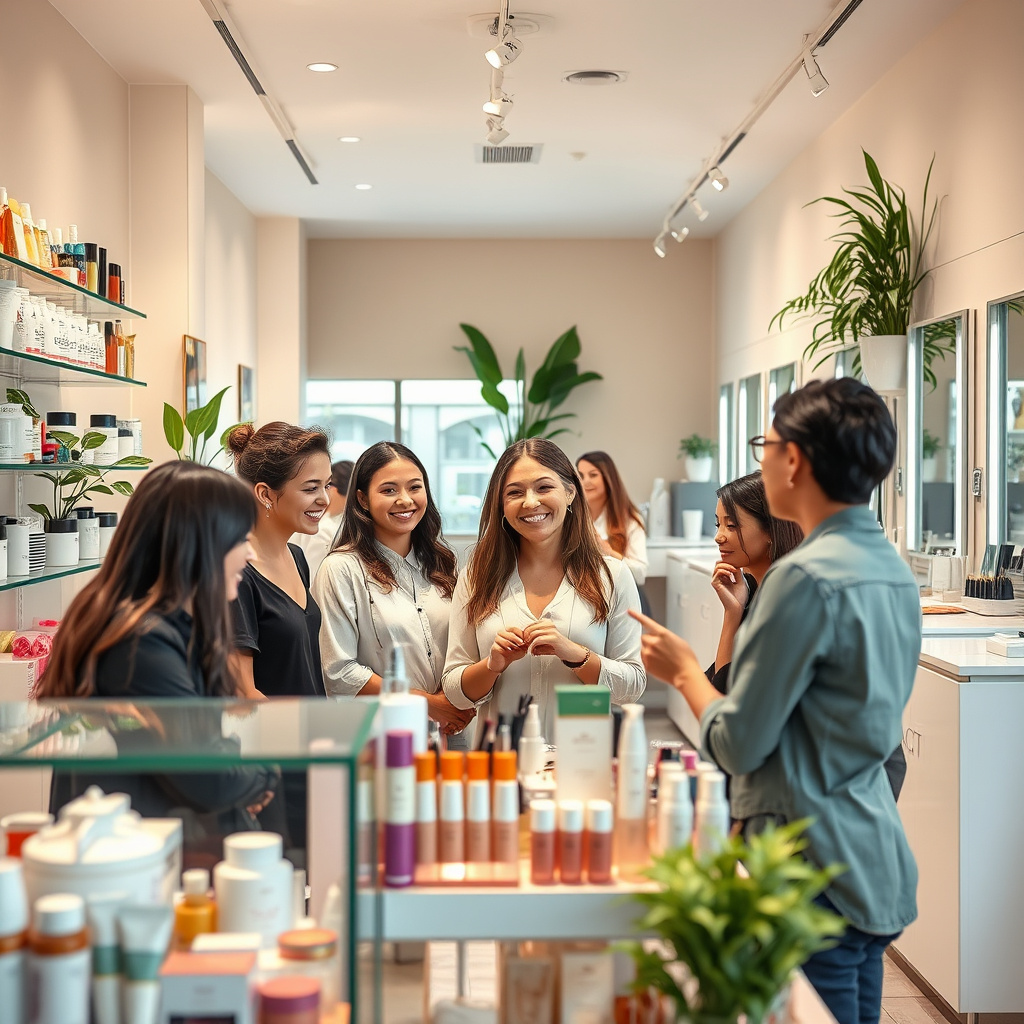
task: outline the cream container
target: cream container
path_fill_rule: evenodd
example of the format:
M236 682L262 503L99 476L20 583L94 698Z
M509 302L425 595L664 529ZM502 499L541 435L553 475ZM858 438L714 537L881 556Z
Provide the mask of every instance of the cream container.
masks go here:
M10 346L13 351L20 352L28 352L28 340L31 327L29 314L29 323L26 323L26 313L27 301L30 293L28 289L18 287L14 290L17 295L17 304L16 315L13 327L13 336Z
M16 1024L24 1024L26 1007L25 1002L25 950L29 920L28 905L20 861L14 858L0 858L0 1008L6 1021Z
M60 893L40 897L33 905L33 923L29 934L28 981L29 1012L27 1024L89 1024L90 1010L90 952L84 900L80 895Z
M99 521L93 509L80 507L75 510L79 541L79 556L82 561L99 559Z
M118 520L117 513L111 512L98 512L97 517L99 529L99 558L102 559L106 554L117 527Z
M70 802L61 809L58 823L42 829L24 843L21 853L29 896L32 900L49 893L76 893L84 897L123 892L134 902L171 904L180 873L182 824L179 819L144 819L129 810L129 798L124 794L105 794L94 785L82 796Z
M215 866L213 874L218 910L218 930L234 932L259 932L264 949L276 946L279 934L291 929L293 918L293 866L283 858L282 840L279 835L267 832L243 832L227 836L224 841L225 860Z
M0 463L25 463L31 450L32 420L24 411L20 404L0 404Z
M53 567L77 565L80 560L79 547L78 520L74 519L52 519L47 522L45 531L46 565Z
M92 414L90 418L90 424L89 431L104 435L104 443L92 450L94 465L113 465L118 459L118 432L116 416L109 414Z

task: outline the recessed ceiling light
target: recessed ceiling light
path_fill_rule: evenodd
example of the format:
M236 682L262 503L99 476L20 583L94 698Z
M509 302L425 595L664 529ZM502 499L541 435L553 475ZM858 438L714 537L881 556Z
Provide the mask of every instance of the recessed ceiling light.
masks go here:
M339 141L343 143L357 143L361 141L361 137L351 136L343 136L339 137Z
M313 72L324 73L338 71L338 65L328 62L314 62L307 65L307 69Z
M362 183L354 185L357 190L369 190L373 188L372 184Z

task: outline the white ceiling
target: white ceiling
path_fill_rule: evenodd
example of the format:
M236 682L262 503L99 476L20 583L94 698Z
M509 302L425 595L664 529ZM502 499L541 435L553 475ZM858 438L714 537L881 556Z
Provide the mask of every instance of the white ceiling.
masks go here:
M497 0L235 0L227 8L258 74L291 123L320 183L311 186L197 0L51 0L52 4L128 83L189 83L205 104L206 165L254 214L300 216L319 237L655 237L666 212L710 155L799 51L803 35L823 22L834 0L529 0L510 11L545 15L541 32L523 38L523 54L506 69L506 91L514 96L508 144L543 143L541 162L535 166L485 166L474 162L474 146L482 142L490 69L482 57L489 39L469 32L471 16L497 13ZM963 0L865 0L819 55L831 87L816 100L799 74L724 166L732 186L720 196L705 185L699 196L712 215L701 225L684 215L696 235L714 235L803 149ZM600 87L569 86L560 80L569 71L601 68L629 72L625 84ZM339 64L334 74L313 74L304 67L314 60ZM361 136L359 144L341 144L341 135ZM371 191L356 191L356 183L372 183Z

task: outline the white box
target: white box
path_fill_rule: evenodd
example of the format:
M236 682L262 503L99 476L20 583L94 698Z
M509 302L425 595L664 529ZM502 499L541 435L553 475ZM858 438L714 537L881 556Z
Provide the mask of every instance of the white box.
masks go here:
M584 1020L598 1024L613 1024L614 987L614 960L610 950L594 952L563 952L561 960L561 1022Z
M569 800L611 799L612 789L611 763L612 759L612 726L609 690L600 686L570 685L556 687L557 712L555 722L555 740L557 751L556 784L558 801Z
M986 649L988 653L992 653L1007 658L1024 658L1024 638L1015 633L1010 634L999 633L986 638Z
M253 953L209 953L171 952L160 971L161 997L159 1024L174 1024L183 1019L217 1020L219 1024L254 1024L255 983L254 979L257 956Z

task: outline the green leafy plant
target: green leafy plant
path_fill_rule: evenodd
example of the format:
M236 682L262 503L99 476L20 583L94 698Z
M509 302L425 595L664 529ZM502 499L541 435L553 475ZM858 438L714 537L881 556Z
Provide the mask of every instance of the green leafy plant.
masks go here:
M659 885L657 891L639 891L630 897L648 908L637 926L660 937L659 949L634 942L625 945L636 965L635 991L654 990L673 1000L678 1017L699 1024L713 1020L735 1020L741 1012L754 1024L762 1020L797 968L813 953L831 947L844 930L846 921L813 901L844 868L835 864L820 870L799 855L807 844L801 835L810 822L806 819L768 830L746 842L738 836L727 841L719 853L705 862L696 859L691 844L656 858L646 874ZM686 984L678 965L683 965L697 984L695 990Z
M48 435L71 452L73 463L72 468L59 472L41 472L34 475L49 482L52 487L51 503L29 503L29 508L41 515L46 523L53 519L69 519L75 508L85 499L94 494L112 495L116 492L129 497L134 491L134 486L126 480L105 481L107 474L119 468L147 466L153 460L140 456L127 456L110 465L83 464L79 461L83 452L98 448L107 440L101 432L89 431L80 437L65 431L49 430Z
M922 458L927 459L934 458L942 447L940 438L933 434L925 427L922 433L921 450L922 448Z
M1016 472L1024 467L1024 445L1016 442L1009 442L1007 446L1007 469L1011 472Z
M830 238L839 244L829 263L810 281L806 293L789 300L770 322L769 330L791 317L800 320L818 317L803 356L807 359L820 355L815 368L834 352L858 343L861 337L907 334L914 296L929 272L923 267L924 253L935 224L938 202L928 206L928 191L934 159L930 162L923 193L920 226L915 224L902 189L883 179L873 158L862 150L870 186L842 190L847 197L823 196L807 204L830 203L844 230ZM954 350L955 340L935 330L930 336L926 333L923 354L924 377L934 386L935 378L929 367L932 360ZM860 373L859 350L853 361L853 373Z
M217 451L207 459L206 448L217 429L223 397L230 387L225 387L202 406L189 412L183 418L180 412L168 403L164 403L163 424L165 439L180 461L190 461L209 464L224 450L227 434L239 424L234 424L221 434ZM187 434L189 444L185 452Z
M695 433L681 440L678 457L703 458L712 457L717 451L717 443L711 439Z
M517 400L512 405L498 387L505 378L494 350L487 338L476 327L463 323L459 326L469 339L470 346L453 346L466 354L481 385L481 397L496 411L506 447L519 440L532 437L553 438L569 431L565 426L552 429L553 425L577 416L572 412L553 413L576 387L591 381L603 379L601 375L591 371L580 373L576 362L582 350L575 325L553 342L542 365L534 374L527 389L524 349L520 348L516 358L514 375ZM493 458L498 457L486 442L483 433L473 425L482 446Z

